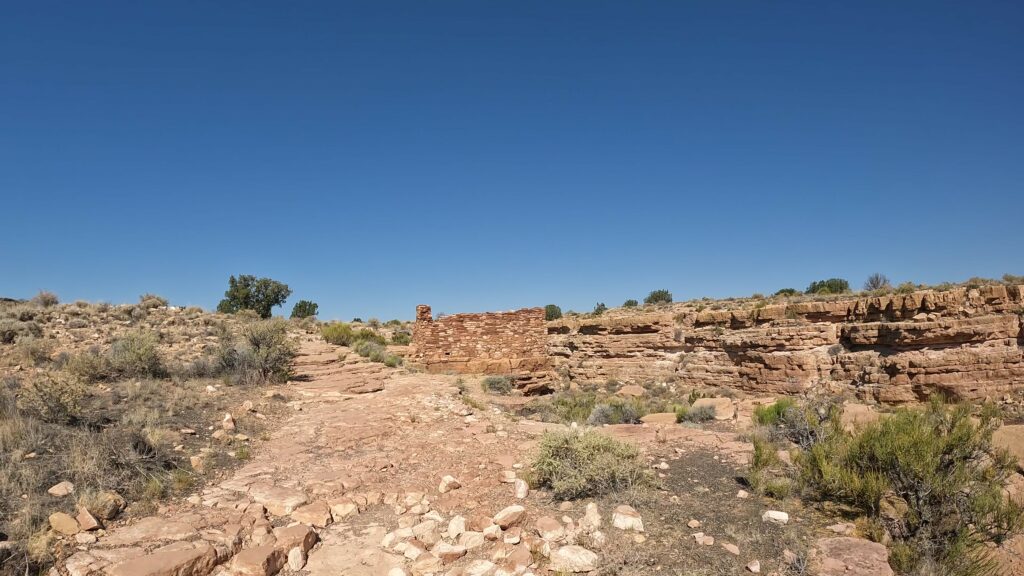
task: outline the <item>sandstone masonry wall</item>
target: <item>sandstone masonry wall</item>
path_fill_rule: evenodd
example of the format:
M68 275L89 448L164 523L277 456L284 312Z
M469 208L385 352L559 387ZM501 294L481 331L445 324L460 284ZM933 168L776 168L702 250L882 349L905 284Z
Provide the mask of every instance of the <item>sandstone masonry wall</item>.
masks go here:
M749 302L733 305L733 309L703 310L703 305L683 304L616 317L568 318L548 323L549 349L560 372L577 381L601 381L613 378L625 382L671 379L695 387L721 386L771 394L851 390L862 398L894 403L922 400L937 391L963 399L997 398L1024 390L1024 286L993 285L972 289L962 288L877 297L769 304Z
M513 376L524 391L530 393L546 391L550 366L547 345L547 331L543 308L529 308L508 312L476 313L464 313L432 319L430 306L420 305L417 310L411 346L407 361L430 372L439 373L489 374Z

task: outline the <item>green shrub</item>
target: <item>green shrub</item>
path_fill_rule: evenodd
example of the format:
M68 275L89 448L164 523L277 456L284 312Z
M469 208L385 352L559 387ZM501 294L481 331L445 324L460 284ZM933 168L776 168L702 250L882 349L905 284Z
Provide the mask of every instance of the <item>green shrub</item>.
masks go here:
M408 332L401 331L399 332L395 332L392 336L392 344L399 345L408 345L411 343L412 337Z
M623 304L624 309L625 308L633 308L638 306L639 304L637 300L633 299L627 299Z
M349 324L341 322L333 322L321 326L321 334L324 340L331 344L343 346L348 346L355 340L355 333Z
M799 293L796 289L792 288L783 288L775 292L774 296L793 296Z
M306 318L316 316L318 312L318 304L308 300L299 300L293 307L290 317L293 318Z
M1014 285L1024 285L1024 275L1016 275L1007 273L1002 276L1003 283Z
M680 423L685 422L697 423L706 422L714 419L715 413L714 408L710 406L703 406L696 408L689 406L681 406L676 408L676 421Z
M128 333L113 342L111 348L109 358L111 367L114 373L122 377L136 378L155 377L163 377L167 373L158 350L158 338L155 333L147 331L137 331Z
M644 304L664 304L671 303L673 300L672 294L667 290L659 289L650 292L644 300Z
M229 278L229 288L225 293L225 298L218 303L217 311L223 313L236 313L242 310L252 310L261 318L269 318L272 313L272 308L282 305L291 294L291 290L286 284L267 278L258 278L252 275L240 275L237 279L234 275Z
M805 292L807 294L821 294L825 295L846 293L850 291L849 283L847 280L839 278L831 278L825 280L815 281L810 284Z
M753 415L754 420L757 424L764 425L775 425L781 422L787 410L796 405L795 401L789 398L782 398L771 404L756 406Z
M650 488L655 484L654 476L643 461L637 448L629 444L615 440L592 430L581 432L549 432L544 434L540 441L538 454L533 463L532 469L536 486L550 489L556 499L575 499L634 489Z
M545 320L549 321L561 318L562 316L562 312L559 306L553 304L549 304L545 306Z
M511 393L513 387L513 383L511 378L507 376L488 376L482 380L481 385L483 392L503 395L507 395Z
M896 293L901 294L909 294L917 290L918 290L918 286L913 283L908 281L900 284L896 289Z
M992 446L992 434L1000 424L994 407L987 406L975 421L967 405L948 407L934 399L925 410L904 408L875 423L871 423L851 433L844 431L836 411L820 425L816 442L798 456L799 476L808 493L822 500L841 503L883 523L888 535L897 545L912 548L913 554L901 555L908 571L930 563L939 566L942 574L969 576L994 573L988 554L990 543L999 543L1024 529L1024 511L1020 503L1003 496L1005 483L1015 471L1015 459Z
M593 315L600 315L607 311L607 306L602 302L598 302L595 306L593 310Z
M234 375L240 383L250 385L259 385L267 383L282 383L287 381L291 373L291 364L296 354L296 347L287 337L287 323L279 319L248 323L242 328L241 342L234 344L226 340L221 355L221 363L225 371Z
M372 329L368 328L363 328L354 334L353 341L364 341L376 343L382 346L386 344L386 339L381 335Z
M59 373L40 373L21 386L17 403L19 409L45 422L56 424L71 424L77 421L81 414L81 402L85 392L84 387L73 377Z
M609 424L639 424L641 418L648 413L646 402L639 398L625 399L612 397L603 402L595 404L587 420L587 424L594 426Z
M116 374L107 355L101 353L98 348L93 347L83 352L69 357L64 368L72 375L82 381L88 383L112 379Z

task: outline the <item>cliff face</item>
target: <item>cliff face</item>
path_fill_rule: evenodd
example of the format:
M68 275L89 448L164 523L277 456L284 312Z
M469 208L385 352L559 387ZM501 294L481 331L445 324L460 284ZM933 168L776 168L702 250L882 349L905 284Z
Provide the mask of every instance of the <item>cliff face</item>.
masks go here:
M568 318L548 323L548 348L561 372L574 380L586 381L614 379L626 382L672 378L684 385L732 387L756 393L798 393L814 389L836 391L850 388L860 397L890 403L918 401L938 391L963 399L995 398L1024 388L1024 286L997 286L941 291L921 291L908 294L817 301L775 302L771 300L716 303L724 309L707 310L699 303L677 304L664 309L592 318Z

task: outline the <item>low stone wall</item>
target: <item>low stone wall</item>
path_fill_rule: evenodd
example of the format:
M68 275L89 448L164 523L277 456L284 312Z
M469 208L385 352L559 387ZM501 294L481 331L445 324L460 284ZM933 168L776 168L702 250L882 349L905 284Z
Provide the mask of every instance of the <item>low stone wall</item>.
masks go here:
M507 375L513 377L525 393L536 393L546 391L550 373L550 361L547 348L547 332L543 308L527 308L509 312L465 313L433 319L429 305L419 305L417 309L412 341L407 361L411 365L435 373Z

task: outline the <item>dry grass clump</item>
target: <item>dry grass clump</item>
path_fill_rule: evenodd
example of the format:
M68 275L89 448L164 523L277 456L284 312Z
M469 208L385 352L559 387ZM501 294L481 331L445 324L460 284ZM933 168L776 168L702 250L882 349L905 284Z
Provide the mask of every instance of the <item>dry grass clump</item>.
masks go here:
M541 439L538 454L532 465L532 482L535 486L550 489L554 497L560 499L574 499L630 490L650 488L655 485L654 476L643 461L637 448L594 431L547 432Z
M485 377L481 382L481 387L484 392L501 395L506 395L510 394L513 388L513 384L512 379L508 376L493 375Z

